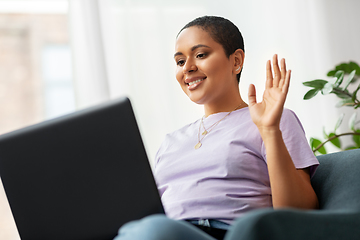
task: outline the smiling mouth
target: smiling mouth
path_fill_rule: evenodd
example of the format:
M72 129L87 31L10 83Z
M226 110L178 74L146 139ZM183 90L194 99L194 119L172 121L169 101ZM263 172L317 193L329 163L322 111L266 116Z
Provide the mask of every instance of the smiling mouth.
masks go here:
M206 76L205 78L196 80L197 81L193 81L187 84L190 86L193 86L191 85L196 84L206 79Z

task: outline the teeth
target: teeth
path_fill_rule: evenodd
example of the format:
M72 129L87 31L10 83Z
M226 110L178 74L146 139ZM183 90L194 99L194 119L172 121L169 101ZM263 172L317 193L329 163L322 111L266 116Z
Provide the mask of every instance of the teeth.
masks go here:
M204 80L206 78L202 79L199 79L195 81L189 83L189 87L190 86L194 84L198 83Z

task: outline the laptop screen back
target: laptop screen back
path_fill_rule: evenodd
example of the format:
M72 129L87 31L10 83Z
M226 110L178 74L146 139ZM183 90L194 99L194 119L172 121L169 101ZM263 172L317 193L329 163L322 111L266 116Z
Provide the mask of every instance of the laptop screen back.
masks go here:
M22 240L63 239L69 240L112 239L117 233L118 228L126 222L156 213L164 213L130 102L126 97L98 106L12 132L0 137L0 175Z

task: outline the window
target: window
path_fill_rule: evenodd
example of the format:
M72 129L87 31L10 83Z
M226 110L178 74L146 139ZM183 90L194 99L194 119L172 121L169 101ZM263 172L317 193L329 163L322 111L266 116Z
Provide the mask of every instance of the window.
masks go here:
M72 77L71 49L69 44L69 40L67 16L68 2L64 0L20 1L16 0L8 1L0 0L0 7L0 134L1 134L76 110L75 105ZM0 239L14 240L20 239L0 180Z
M73 92L72 77L71 53L70 48L67 44L50 44L43 47L42 52L42 59L41 63L42 67L43 91L44 95L44 114L46 119L47 119L59 116L75 110L75 101Z

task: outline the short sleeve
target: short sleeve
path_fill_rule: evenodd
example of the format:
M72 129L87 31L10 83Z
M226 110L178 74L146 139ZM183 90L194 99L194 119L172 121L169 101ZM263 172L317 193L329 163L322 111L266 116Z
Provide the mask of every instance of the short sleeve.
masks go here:
M299 119L294 112L288 109L284 109L280 123L280 128L284 142L291 157L296 168L299 169L309 168L311 177L313 176L319 164L318 160L312 151L306 138L305 132L301 123ZM263 145L263 151L267 152L266 151ZM266 159L266 152L265 154L264 154Z

